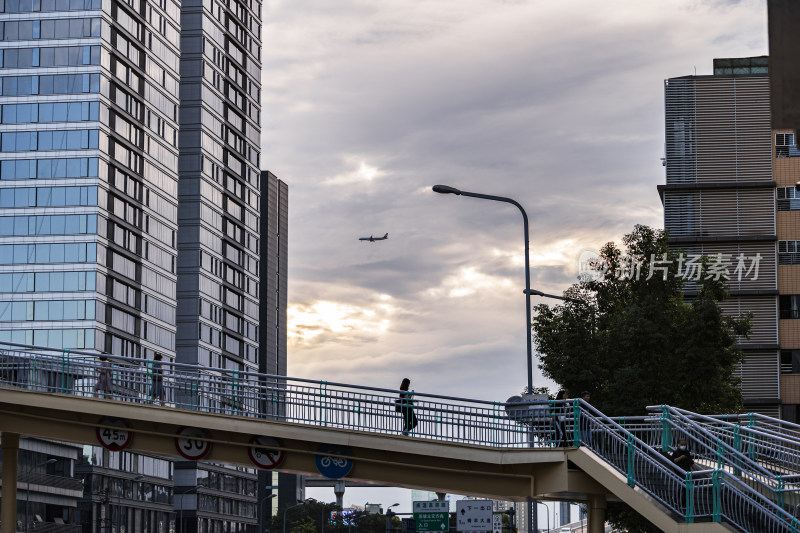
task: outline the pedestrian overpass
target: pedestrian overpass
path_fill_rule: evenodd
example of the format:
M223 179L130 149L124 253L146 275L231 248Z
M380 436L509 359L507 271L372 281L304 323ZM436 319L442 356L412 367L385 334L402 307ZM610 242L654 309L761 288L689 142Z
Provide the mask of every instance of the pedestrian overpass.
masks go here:
M0 426L3 454L1 532L14 533L16 507L16 452L20 434L96 445L102 437L107 447L172 456L203 453L204 460L250 467L256 464L291 472L316 473L318 459L341 464L353 461L347 478L403 487L516 501L532 499L587 502L590 533L603 531L606 501L625 501L663 531L687 532L722 531L790 532L799 529L793 512L800 501L800 427L759 416L704 417L665 406L656 406L649 417L610 418L579 400L507 404L416 393L411 396L419 423L410 436L403 435L401 414L395 409L399 391L168 363L158 367L139 360L111 357L109 390L94 391L101 366L96 355L20 348L0 351ZM685 473L665 456L679 438L686 438L698 462L697 470ZM558 429L566 430L567 441L563 442Z

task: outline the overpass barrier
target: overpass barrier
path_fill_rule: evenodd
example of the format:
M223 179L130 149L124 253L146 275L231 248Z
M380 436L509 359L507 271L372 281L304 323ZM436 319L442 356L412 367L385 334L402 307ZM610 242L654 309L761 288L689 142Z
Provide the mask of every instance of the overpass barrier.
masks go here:
M629 486L646 492L678 520L688 523L699 521L726 522L744 531L783 532L798 531L798 520L791 515L785 496L787 490L795 490L795 479L786 475L782 485L773 483L763 465L723 442L723 461L699 471L684 472L665 454L673 444L665 439L664 420L653 417L610 418L580 399L561 401L534 401L510 404L412 392L405 397L419 422L409 437L494 448L551 449L557 447L584 446L623 477ZM100 354L5 344L12 347L0 351L0 384L45 393L59 393L142 404L160 404L170 407L298 424L391 435L403 434L404 406L401 391L209 367L108 356L101 362ZM676 411L669 425L677 435L686 436L692 449L707 454L715 437L710 431ZM101 369L110 372L109 380L100 380Z

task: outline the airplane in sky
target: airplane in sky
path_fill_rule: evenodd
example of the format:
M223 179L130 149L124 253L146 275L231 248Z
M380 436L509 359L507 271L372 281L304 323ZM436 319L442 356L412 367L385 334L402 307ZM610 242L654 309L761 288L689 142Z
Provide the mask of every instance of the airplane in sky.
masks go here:
M364 237L358 239L362 241L374 242L388 239L388 233L387 233L382 237L373 237L372 235L369 237Z

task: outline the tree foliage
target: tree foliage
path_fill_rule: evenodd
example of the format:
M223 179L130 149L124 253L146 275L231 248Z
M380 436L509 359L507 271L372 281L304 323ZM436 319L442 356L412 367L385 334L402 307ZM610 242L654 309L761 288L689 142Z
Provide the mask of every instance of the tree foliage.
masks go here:
M733 371L743 355L737 344L737 336L749 333L749 317L726 317L718 305L727 295L722 279L703 279L695 293L684 296L684 280L679 274L680 254L669 249L665 232L637 225L633 232L623 238L625 251L612 242L604 246L600 254L604 270L599 279L588 279L572 286L565 292L568 302L554 307L536 305L533 328L544 374L563 386L572 398L585 390L590 392L592 404L611 416L642 414L647 405L668 404L702 413L735 412L741 408L741 396ZM638 258L640 265L631 267L630 257Z
M682 266L680 253L669 249L665 232L637 225L633 232L623 237L624 250L612 243L603 246L597 266L602 267L599 279L586 279L565 291L566 303L557 306L537 305L533 324L534 336L540 355L542 372L564 387L570 397L576 397L583 391L590 391L592 405L609 415L644 415L646 405L668 404L701 413L737 412L742 406L741 394L733 372L742 355L736 336L747 336L750 328L750 316L733 317L723 316L719 305L727 296L722 280L702 278L696 291L684 293L684 281L680 274ZM608 518L620 531L650 532L656 529L624 504L608 504ZM638 266L629 259L637 258Z
M353 532L366 533L386 533L386 514L369 514L363 511L358 512L353 516L356 526L345 525L340 521L331 521L331 512L338 509L333 505L309 499L303 505L290 509L286 514L285 532L290 533L316 533L324 530L327 533L349 533ZM284 511L287 509L283 506L265 527L272 533L280 533L284 531ZM392 528L399 531L401 520L395 515L392 519Z

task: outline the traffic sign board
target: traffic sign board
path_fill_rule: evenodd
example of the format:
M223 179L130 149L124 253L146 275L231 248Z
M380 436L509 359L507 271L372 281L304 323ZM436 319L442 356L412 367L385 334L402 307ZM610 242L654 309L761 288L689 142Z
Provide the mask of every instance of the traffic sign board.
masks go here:
M105 417L100 420L100 424L107 426L114 426L113 428L105 427L97 427L96 431L96 435L101 445L105 448L112 451L119 451L125 449L130 443L132 439L132 432L127 429L127 424L122 419Z
M433 501L413 501L413 512L417 533L431 533L449 531L449 502L435 500Z
M502 515L500 514L493 514L492 517L492 527L493 533L502 533Z
M183 427L177 431L178 437L175 438L175 446L180 455L189 460L199 460L203 458L210 452L211 444L206 440L208 437L205 431L199 428Z
M276 449L280 447L279 442L273 438L262 436L255 436L250 439L250 443L256 445L248 448L248 454L252 462L261 469L272 470L276 468L282 463L285 458L285 451Z
M339 479L349 474L353 467L353 461L340 456L349 456L353 454L348 446L338 446L323 444L318 447L319 454L315 456L315 464L320 474L329 479Z
M486 532L492 529L492 500L457 500L457 530L464 532Z

